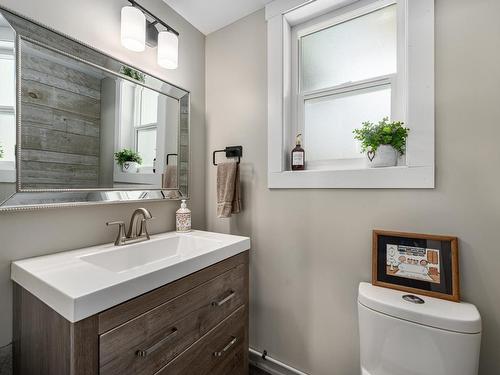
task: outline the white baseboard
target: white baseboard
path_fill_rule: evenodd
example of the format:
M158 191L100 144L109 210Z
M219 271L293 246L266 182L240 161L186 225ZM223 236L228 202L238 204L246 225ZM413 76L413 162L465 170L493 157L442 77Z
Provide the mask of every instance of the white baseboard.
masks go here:
M264 359L262 353L254 349L250 348L249 351L249 360L252 365L267 372L272 375L309 375L305 373L288 365L277 360L267 355L266 355Z

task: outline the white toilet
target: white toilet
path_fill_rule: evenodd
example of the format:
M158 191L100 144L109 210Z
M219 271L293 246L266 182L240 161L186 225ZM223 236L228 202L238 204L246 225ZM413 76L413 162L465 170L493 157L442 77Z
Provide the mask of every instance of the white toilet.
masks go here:
M359 328L360 336L360 358L362 375L477 375L478 370L481 335L481 317L476 307L468 303L457 303L374 286L368 283L360 283L358 295Z

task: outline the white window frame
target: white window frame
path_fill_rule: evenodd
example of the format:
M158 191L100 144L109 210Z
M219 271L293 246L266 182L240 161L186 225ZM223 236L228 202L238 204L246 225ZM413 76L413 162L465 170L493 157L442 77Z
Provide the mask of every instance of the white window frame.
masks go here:
M266 17L268 24L268 188L434 188L434 4L434 0L275 0L266 6ZM370 87L384 83L392 86L392 118L403 120L411 130L407 142L407 150L402 165L390 168L316 169L293 172L289 170L289 156L302 112L297 100L298 84L298 36L315 29L326 27L384 7L392 4L398 4L398 74L355 83L362 86ZM333 88L340 91L350 89L347 85Z
M297 134L302 134L303 144L306 149L310 149L305 128L305 101L325 97L338 97L351 95L357 93L372 91L388 86L392 92L390 117L397 120L402 112L400 108L401 102L397 100L400 96L397 90L398 77L404 77L404 72L400 72L386 75L375 76L370 78L354 82L343 83L329 87L307 91L302 89L301 84L302 38L325 29L344 23L369 14L389 6L397 5L397 0L377 0L350 10L338 9L300 24L291 27L291 126L289 130L288 139L292 139ZM341 159L333 161L307 161L307 169L348 169L353 167L364 168L366 163L361 153L357 160ZM404 62L405 54L400 52L397 62ZM294 145L289 145L289 153ZM406 64L400 64L403 68Z

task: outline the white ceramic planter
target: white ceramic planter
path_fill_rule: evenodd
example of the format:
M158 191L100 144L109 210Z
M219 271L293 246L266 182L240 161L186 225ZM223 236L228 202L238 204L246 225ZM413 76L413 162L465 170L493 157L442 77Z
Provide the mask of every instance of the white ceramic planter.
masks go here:
M392 146L388 145L380 145L374 153L370 152L367 153L367 162L369 168L388 167L392 167L397 165L398 153Z
M122 166L122 171L125 173L136 173L138 172L139 164L136 162L125 162Z

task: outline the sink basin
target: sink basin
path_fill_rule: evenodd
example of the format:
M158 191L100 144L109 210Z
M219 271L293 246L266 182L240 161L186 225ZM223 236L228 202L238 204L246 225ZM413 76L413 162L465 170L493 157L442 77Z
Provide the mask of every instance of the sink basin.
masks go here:
M112 244L101 245L44 256L16 261L11 264L11 279L56 311L70 322L76 322L174 281L250 249L250 238L210 232L193 231L188 233L178 233L172 232L155 235L148 241L116 247Z
M116 248L112 250L87 255L80 257L81 260L114 272L123 272L146 265L170 259L173 262L179 261L183 258L187 258L190 254L210 251L221 245L221 241L214 240L196 236L189 236L177 235L172 237L152 240Z

